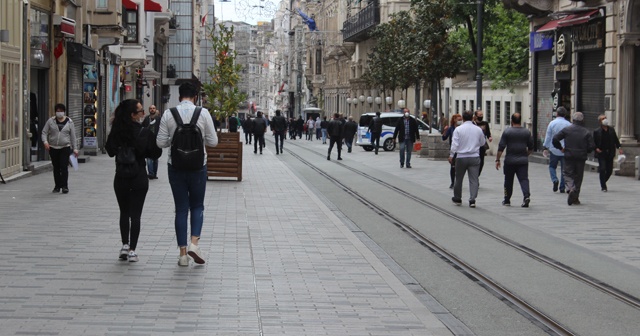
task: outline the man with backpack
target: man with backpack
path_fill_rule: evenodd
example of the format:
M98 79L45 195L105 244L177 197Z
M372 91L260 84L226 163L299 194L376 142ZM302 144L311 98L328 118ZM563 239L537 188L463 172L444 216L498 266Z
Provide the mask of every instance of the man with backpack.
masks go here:
M378 151L381 133L382 133L383 120L380 117L381 113L380 112L376 112L376 117L373 118L370 123L369 127L369 131L371 134L371 144L374 148L375 150L375 154L378 155Z
M283 152L283 142L285 138L285 135L287 127L287 122L285 117L281 115L281 110L275 110L276 116L273 117L271 124L271 129L274 133L275 137L276 153L277 155Z
M180 252L178 266L188 266L190 256L197 265L205 262L198 244L203 223L204 198L205 194L207 177L205 144L213 148L218 144L218 140L212 117L207 109L195 105L198 90L192 83L183 83L179 88L180 105L165 111L162 116L157 136L157 145L161 148L171 147L168 158L168 175L175 206L175 231ZM191 220L191 242L187 244L187 220L190 214Z
M262 117L262 112L258 111L256 117L252 120L253 124L254 140L254 154L257 154L258 148L259 147L260 154L262 154L262 150L265 145L264 134L267 128L267 124L266 120Z

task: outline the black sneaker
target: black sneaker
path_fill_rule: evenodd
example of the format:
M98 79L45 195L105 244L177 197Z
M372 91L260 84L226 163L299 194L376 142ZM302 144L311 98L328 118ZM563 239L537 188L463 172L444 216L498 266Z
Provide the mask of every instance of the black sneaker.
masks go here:
M553 192L557 192L558 190L559 183L560 182L556 181L554 182L553 183Z
M469 201L469 207L471 208L475 208L476 206L476 202L474 201Z
M338 157L337 160L342 160L342 158L340 157Z
M69 189L65 187L62 188L62 193L65 194L69 193Z
M59 193L60 192L60 188L56 187L52 190L52 193Z
M565 189L560 189L560 193L565 193Z
M521 207L526 208L528 208L529 207L530 199L531 198L528 197L524 198L523 202L521 206Z
M404 165L402 162L400 165L400 168L403 168L404 166Z
M452 201L455 205L460 206L462 204L462 200L455 197L452 197Z
M407 168L411 168L413 167L409 164L407 164L406 166Z
M451 183L449 187L449 189L453 189L454 187L454 183Z
M569 191L568 195L567 202L569 206L573 204L574 203L576 198L575 197L575 193L573 191Z
M511 204L509 200L503 200L502 203L503 206L510 206Z

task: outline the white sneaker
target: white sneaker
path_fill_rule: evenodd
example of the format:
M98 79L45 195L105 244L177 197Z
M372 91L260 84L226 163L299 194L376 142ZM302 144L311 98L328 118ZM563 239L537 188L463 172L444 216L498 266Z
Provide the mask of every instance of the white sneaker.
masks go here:
M183 256L179 256L178 265L181 266L189 266L189 259L188 255L181 255Z
M193 259L196 264L205 264L205 260L202 257L200 250L198 246L198 245L193 244L193 243L189 245L188 250L188 255Z
M139 260L137 253L134 251L129 251L128 256L129 263L130 262L138 262Z
M128 244L124 244L121 249L119 255L119 259L122 260L127 260L130 248Z

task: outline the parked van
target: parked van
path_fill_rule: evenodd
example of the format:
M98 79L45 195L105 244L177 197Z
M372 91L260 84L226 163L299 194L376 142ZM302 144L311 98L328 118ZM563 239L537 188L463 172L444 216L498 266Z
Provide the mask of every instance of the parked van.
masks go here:
M395 144L393 141L393 135L397 122L403 117L403 113L397 112L383 112L380 116L383 122L382 132L380 138L380 146L386 151L393 151L395 148ZM368 151L372 151L374 148L371 143L371 133L368 131L371 120L376 116L376 112L364 113L360 118L358 130L356 136L356 145L363 147L364 150ZM414 115L410 116L417 121L420 137L428 135L430 127L420 119L416 119ZM433 129L431 134L441 134L437 129Z

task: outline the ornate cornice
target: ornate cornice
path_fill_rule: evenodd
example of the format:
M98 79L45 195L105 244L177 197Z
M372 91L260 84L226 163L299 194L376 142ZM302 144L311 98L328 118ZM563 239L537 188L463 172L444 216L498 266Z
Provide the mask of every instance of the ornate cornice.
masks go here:
M526 15L531 15L540 17L545 16L553 12L553 8L554 0L502 0L505 7L513 9Z

